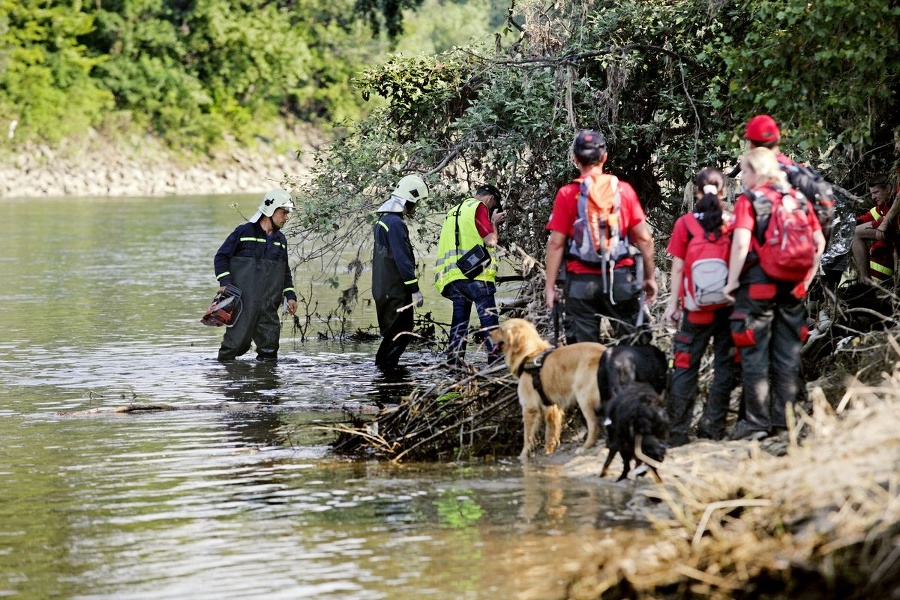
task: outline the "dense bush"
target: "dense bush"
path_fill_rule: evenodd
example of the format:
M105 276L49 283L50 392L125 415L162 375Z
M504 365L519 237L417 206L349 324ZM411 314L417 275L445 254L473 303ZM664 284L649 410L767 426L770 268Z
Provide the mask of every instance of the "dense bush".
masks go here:
M354 223L348 233L367 234L359 224L384 200L400 174L414 171L425 174L434 192L428 208L439 215L446 204L480 181L490 180L509 192L511 210L504 236L540 256L546 237L542 234L556 188L574 175L567 149L578 128L600 128L609 140L611 171L633 184L655 220L665 220L681 209L682 187L701 166L733 167L742 149L741 131L748 118L763 111L771 114L783 125L783 151L820 166L837 183L863 190L868 176L885 172L892 160L892 134L900 128L897 92L900 75L900 7L889 0L807 2L803 0L562 0L550 3L532 0L517 3L500 48L470 47L427 57L397 59L371 70L357 80L364 93L384 97L388 106L346 133L320 163L304 195L316 199L314 211L301 216L303 238L315 245L317 227ZM436 225L422 223L422 239L436 239Z
M410 51L429 51L468 39L463 36L486 32L493 16L460 31L451 31L453 20L488 13L499 0L460 0L444 4L446 0L427 0L422 15L404 15L417 33L415 42L374 34L369 22L388 23L387 32L399 35L402 13L391 13L398 7L423 4L370 2L364 13L355 11L355 0L106 0L97 3L78 0L0 0L0 125L18 124L12 144L35 140L55 142L62 137L83 133L116 111L115 124L130 123L175 145L201 151L210 149L228 133L244 141L266 133L266 127L277 120L294 120L322 125L358 119L373 103L367 103L349 81L365 66L380 63L395 43Z
M98 123L103 113L113 106L113 96L98 85L89 73L104 59L96 56L77 39L93 30L94 18L80 11L74 11L63 3L52 3L45 0L0 0L0 112L7 127L19 138L54 140Z

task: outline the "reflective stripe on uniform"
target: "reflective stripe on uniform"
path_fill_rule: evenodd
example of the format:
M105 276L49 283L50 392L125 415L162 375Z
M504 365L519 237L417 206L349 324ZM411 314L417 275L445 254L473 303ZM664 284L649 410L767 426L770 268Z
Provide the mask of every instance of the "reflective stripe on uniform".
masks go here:
M243 237L239 239L242 242L251 242L266 243L266 239L262 238L250 237Z
M877 207L873 207L869 212L869 213L873 218L874 219L878 219L882 216L880 212Z
M231 274L230 271L227 271L217 276L217 280L222 278Z
M382 221L380 220L376 223L385 229L385 231L389 231L389 227Z
M418 282L417 278L412 280L406 281L404 281L404 285L411 285Z
M876 262L870 260L869 265L870 271L874 271L879 273L887 277L893 276L893 269L890 268Z

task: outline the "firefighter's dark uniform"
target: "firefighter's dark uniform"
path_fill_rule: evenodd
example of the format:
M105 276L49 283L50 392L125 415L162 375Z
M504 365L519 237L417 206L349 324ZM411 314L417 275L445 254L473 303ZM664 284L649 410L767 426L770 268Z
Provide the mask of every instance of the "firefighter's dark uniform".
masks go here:
M278 311L284 299L296 300L292 277L288 262L288 250L287 241L282 231L276 231L269 235L258 223L248 222L236 228L226 239L215 255L214 264L217 279L222 286L232 284L241 289L242 310L234 326L226 330L218 355L220 361L232 360L248 351L253 342L256 347L258 360L273 361L277 359L281 326Z
M415 272L415 260L407 226L400 213L387 212L381 214L374 226L374 243L372 288L380 331L383 337L375 358L376 365L382 367L392 367L397 365L400 357L413 337L414 317L412 294L419 291L418 281ZM407 308L398 312L403 307Z

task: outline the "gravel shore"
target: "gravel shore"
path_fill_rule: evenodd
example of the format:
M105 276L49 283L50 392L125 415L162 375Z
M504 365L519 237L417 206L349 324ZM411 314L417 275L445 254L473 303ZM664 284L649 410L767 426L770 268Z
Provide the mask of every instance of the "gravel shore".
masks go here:
M43 144L32 144L0 155L0 198L71 197L117 197L248 193L261 192L279 185L285 174L303 175L312 163L314 148L319 142L314 134L294 133L279 142L278 147L266 140L258 139L251 147L239 145L233 141L223 144L223 148L204 156L190 156L168 149L152 138L109 143L94 136L78 142L64 142L54 147Z

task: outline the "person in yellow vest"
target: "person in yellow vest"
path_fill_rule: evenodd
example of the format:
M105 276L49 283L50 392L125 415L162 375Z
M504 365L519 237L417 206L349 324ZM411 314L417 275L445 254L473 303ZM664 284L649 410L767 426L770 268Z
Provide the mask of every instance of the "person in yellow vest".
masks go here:
M494 185L486 184L476 188L475 196L453 206L446 214L439 239L435 269L435 286L442 296L452 301L453 309L448 348L448 366L456 368L466 366L464 360L472 305L475 305L482 329L486 333L499 326L499 317L494 296L497 271L496 248L498 241L497 226L505 220L506 213L502 211L501 193ZM469 279L456 263L464 254L479 245L484 246L490 257L490 262L481 272ZM489 363L499 359L500 355L495 350L489 336L484 339L487 346Z

